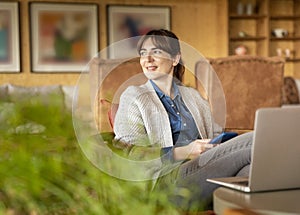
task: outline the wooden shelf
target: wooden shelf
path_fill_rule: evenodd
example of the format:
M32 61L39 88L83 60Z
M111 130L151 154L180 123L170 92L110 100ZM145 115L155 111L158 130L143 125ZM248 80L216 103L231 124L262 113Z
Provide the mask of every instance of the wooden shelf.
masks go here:
M292 59L288 58L284 60L286 60L286 62L300 62L300 58L296 58Z
M251 15L242 15L234 14L230 14L229 17L231 19L260 19L265 18L268 16L266 15L255 15L257 14Z
M284 37L280 38L276 37L271 37L270 40L275 41L293 41L300 40L300 36L297 36L293 37Z
M263 36L252 37L246 36L248 37L230 37L230 40L233 41L255 41L264 40L267 38Z
M297 16L291 15L284 15L286 16L282 15L278 15L274 16L271 16L270 19L273 20L281 20L279 21L284 20L295 20L300 19L300 15L295 15Z

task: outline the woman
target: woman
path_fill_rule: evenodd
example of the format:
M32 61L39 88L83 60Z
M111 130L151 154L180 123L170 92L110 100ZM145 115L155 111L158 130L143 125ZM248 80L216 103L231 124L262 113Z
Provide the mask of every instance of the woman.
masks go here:
M164 29L150 31L140 39L137 48L140 55L140 63L144 73L148 80L143 86L132 86L125 90L121 97L118 111L115 118L114 129L116 139L134 146L144 144L152 146L159 146L162 154L162 161L164 166L178 166L167 174L159 178L156 187L176 186L171 196L173 200L184 208L198 206L200 202L210 200L216 186L205 181L209 178L222 177L248 174L247 170L251 159L251 152L252 134L248 133L237 137L215 147L211 147L210 140L222 132L222 128L215 123L208 102L194 89L180 85L184 72L184 68L181 57L180 45L177 36L173 33ZM181 194L188 193L188 197Z

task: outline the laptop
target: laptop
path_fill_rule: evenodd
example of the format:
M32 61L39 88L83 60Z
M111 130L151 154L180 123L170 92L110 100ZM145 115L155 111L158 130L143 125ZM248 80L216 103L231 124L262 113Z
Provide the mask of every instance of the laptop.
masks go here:
M300 173L299 169L300 163L300 106L296 107L275 108L262 108L257 110L255 115L254 132L252 154L252 161L250 168L249 177L245 178L239 177L217 178L211 179L207 179L207 181L227 187L245 192L254 192L300 188Z

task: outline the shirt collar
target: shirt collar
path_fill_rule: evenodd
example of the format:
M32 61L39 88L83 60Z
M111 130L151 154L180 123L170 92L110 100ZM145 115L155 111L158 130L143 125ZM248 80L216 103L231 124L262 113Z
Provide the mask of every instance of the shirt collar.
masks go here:
M160 99L168 95L165 95L155 83L151 80L150 81L153 87ZM172 84L172 85L174 92L174 98L175 98L180 95L179 92L178 86L177 85L173 79Z

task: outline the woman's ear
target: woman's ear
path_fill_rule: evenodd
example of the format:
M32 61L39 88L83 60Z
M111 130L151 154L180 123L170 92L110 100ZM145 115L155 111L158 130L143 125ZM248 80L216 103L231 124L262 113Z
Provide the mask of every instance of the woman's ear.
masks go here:
M178 62L179 63L181 56L182 55L178 54L173 58L173 66L177 66Z

